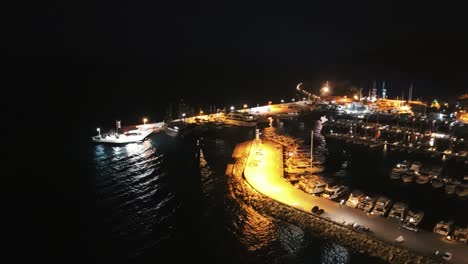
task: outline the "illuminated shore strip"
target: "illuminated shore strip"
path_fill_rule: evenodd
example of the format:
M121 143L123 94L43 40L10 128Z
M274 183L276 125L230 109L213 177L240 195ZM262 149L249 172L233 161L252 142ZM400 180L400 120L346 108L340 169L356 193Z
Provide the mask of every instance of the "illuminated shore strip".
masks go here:
M374 232L373 235L378 239L389 243L393 243L395 238L401 235L405 238L402 246L424 255L430 255L436 250L443 252L448 251L453 253L453 257L450 261L454 263L468 263L468 245L452 241L446 241L442 236L422 230L417 233L411 231L399 229L399 223L376 215L368 215L363 211L352 208L346 206L342 206L338 203L322 198L313 196L295 188L288 182L284 180L283 175L282 147L272 142L265 141L261 143L252 143L244 171L244 176L248 183L256 190L266 196L281 203L309 213L311 212L312 207L316 205L325 210L323 216L338 223L346 223L353 222L368 227Z

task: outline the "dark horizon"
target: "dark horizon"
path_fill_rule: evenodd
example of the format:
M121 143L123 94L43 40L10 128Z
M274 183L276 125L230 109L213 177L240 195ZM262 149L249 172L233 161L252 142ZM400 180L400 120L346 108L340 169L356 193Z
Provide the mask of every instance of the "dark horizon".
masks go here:
M468 53L467 25L461 9L453 5L377 4L348 3L339 5L328 3L309 3L304 6L287 6L271 2L267 4L252 3L248 5L221 3L151 3L146 6L116 1L108 3L91 2L76 6L59 3L43 12L25 12L30 16L8 31L14 44L9 50L10 69L25 66L31 77L24 81L23 73L17 74L21 87L34 95L60 96L86 115L103 108L110 112L129 111L124 105L133 105L137 113L152 111L168 101L183 98L195 104L229 104L242 101L261 102L293 95L296 84L301 82L313 88L325 80L351 81L366 89L375 80L386 80L390 96L400 95L413 82L415 97L453 99L467 91ZM23 26L33 34L24 34L21 30Z

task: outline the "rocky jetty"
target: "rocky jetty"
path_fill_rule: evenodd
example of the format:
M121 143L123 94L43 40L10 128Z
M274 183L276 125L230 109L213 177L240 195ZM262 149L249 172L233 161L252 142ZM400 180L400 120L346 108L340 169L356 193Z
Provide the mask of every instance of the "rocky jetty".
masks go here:
M402 264L421 264L444 263L429 256L425 256L409 250L399 245L381 241L371 235L316 215L309 214L291 207L284 205L261 194L254 189L247 183L243 177L244 162L248 153L242 153L242 151L237 151L238 154L234 157L234 163L229 165L226 171L228 186L228 199L233 199L246 204L262 214L290 223L299 227L310 235L323 239L335 241L355 252L363 253L372 256L377 257L389 263Z

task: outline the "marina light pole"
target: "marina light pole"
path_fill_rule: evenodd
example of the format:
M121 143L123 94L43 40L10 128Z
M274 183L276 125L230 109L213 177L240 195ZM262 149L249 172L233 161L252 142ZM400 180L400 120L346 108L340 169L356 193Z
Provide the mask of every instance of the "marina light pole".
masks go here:
M100 129L101 128L97 128L98 135L101 139Z
M143 118L143 124L145 125L147 121L147 118Z
M311 144L310 146L311 150L310 149L311 153L310 151L311 157L311 165L312 167L313 159L313 129L311 129Z

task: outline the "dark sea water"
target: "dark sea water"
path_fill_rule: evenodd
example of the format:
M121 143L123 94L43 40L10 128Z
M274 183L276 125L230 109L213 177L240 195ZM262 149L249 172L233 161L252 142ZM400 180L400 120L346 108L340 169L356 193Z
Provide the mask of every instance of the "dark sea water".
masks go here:
M94 201L88 204L87 211L96 213L85 221L93 260L107 263L118 262L151 263L182 261L186 257L194 262L227 263L381 263L376 259L357 254L352 254L349 250L333 241L320 240L309 235L296 226L263 215L241 202L229 198L226 183L225 169L236 143L241 142L254 137L254 129L232 127L219 130L209 131L202 137L173 138L163 133L153 135L143 143L121 146L99 145L88 144L88 174L91 190L86 190L94 195ZM200 169L195 156L197 152L197 138L208 165ZM325 159L327 152L325 142L320 136L317 143L318 158Z

